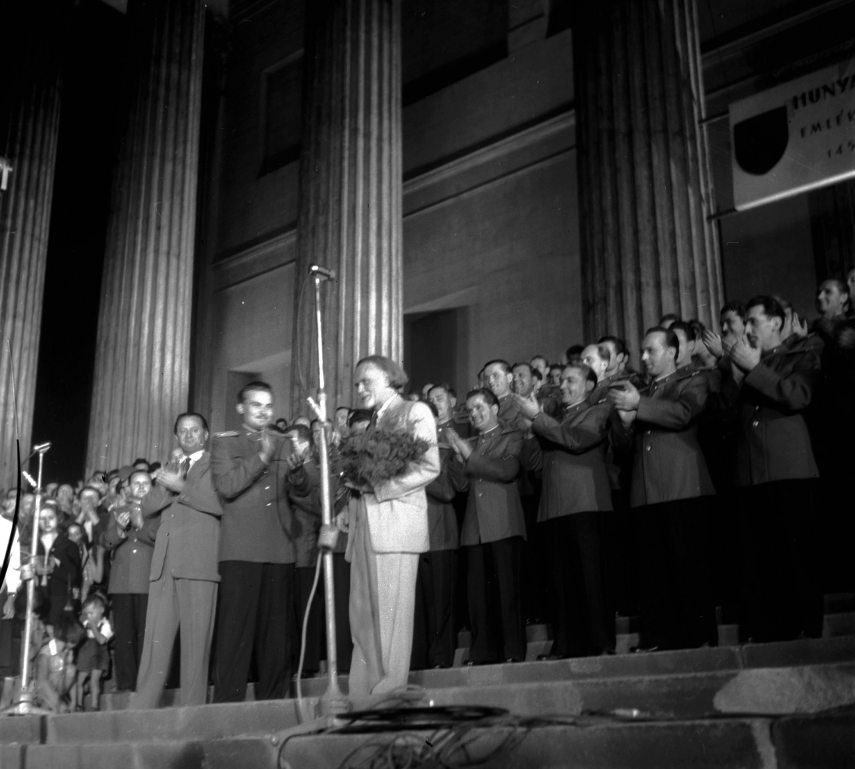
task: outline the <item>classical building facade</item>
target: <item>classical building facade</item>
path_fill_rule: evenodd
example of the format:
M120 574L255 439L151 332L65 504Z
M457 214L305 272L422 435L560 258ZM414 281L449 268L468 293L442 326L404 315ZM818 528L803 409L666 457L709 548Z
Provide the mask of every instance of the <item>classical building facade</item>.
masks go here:
M352 364L362 355L376 351L403 359L416 385L445 379L465 391L488 358L527 359L537 352L557 360L567 346L610 332L625 335L632 347L664 311L715 322L721 302L765 290L787 296L810 317L817 278L853 267L853 198L849 181L742 212L733 209L729 109L732 102L853 57L852 0L815 2L654 0L466 0L235 0L207 5L199 0L115 1L115 33L127 36L130 58L121 150L116 157L102 280L86 468L117 466L139 454L163 458L170 445L171 416L186 405L208 414L214 431L235 426L234 394L250 378L271 381L282 414L308 413L304 400L316 386L312 263L336 271L323 287L327 387L332 405L350 405ZM29 167L44 181L30 201L43 207L27 221L43 221L50 204L50 141L29 159L10 158L12 184L0 200L2 244L4 334L13 341L3 352L4 479L10 478L9 436L14 413L26 444L32 417L8 396L15 383L19 402L33 399L36 371L21 350L38 344L40 257L23 258L15 224ZM34 109L21 99L2 115L7 124L60 132L49 101ZM60 63L23 77L35 89L56 88ZM42 223L24 237L43 242ZM7 142L0 156L18 151Z

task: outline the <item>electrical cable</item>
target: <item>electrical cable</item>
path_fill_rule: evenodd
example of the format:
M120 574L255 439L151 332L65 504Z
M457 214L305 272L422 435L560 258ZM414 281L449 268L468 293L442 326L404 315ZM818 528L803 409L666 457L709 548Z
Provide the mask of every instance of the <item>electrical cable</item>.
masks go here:
M308 619L312 608L312 604L316 594L322 562L323 552L319 549L317 555L314 577L303 618L301 633L301 638L300 653L298 662L296 683L298 719L303 723L303 711L304 703L302 693L302 672L306 651Z

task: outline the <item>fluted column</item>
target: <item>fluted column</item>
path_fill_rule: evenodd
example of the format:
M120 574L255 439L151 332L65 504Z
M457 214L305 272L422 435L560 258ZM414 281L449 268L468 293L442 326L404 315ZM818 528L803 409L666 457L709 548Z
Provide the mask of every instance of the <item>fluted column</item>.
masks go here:
M696 14L694 0L585 0L574 29L579 175L586 336L589 340L606 333L619 334L635 347L646 329L668 311L709 324L716 320L723 296L717 230L708 218L713 207L705 131L702 125L704 103Z
M329 404L349 405L352 400L354 363L366 354L383 354L402 360L402 222L400 0L319 0L308 5L304 100L304 125L301 156L296 307L292 360L292 394L294 411L305 412L305 395L314 393L317 386L316 343L312 283L307 276L308 267L314 263L336 270L337 280L324 287L325 369Z
M60 72L61 30L65 14L58 11L58 4L33 0L28 3L14 3L4 10L4 32L0 67L5 85L4 97L0 102L0 155L12 169L7 175L6 191L0 191L0 352L0 412L2 419L0 442L0 488L16 484L15 439L20 436L22 454L29 454L33 414L44 283L60 113Z
M86 469L118 467L138 456L162 460L171 445L173 418L188 405L190 334L205 11L204 0L130 0L129 25L133 32L133 77L128 126L115 177L111 219L108 228L97 341L94 384Z

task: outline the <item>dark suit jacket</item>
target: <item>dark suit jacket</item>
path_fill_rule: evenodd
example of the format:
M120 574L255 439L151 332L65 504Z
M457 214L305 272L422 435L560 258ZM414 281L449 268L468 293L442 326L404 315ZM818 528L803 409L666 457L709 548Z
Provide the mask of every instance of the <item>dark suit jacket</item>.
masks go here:
M538 439L534 444L530 467L535 470L542 469L543 482L537 522L581 512L612 510L612 500L606 462L607 441L611 408L608 403L591 405L584 401L568 409L560 423L542 411L534 420L531 428Z
M475 446L465 465L468 488L467 508L461 532L460 545L466 546L495 541L515 536L526 536L523 508L521 504L517 479L520 469L519 459L522 446L522 434L516 430L500 426L487 435L474 438Z
M740 486L755 485L779 480L815 478L818 474L804 413L811 401L820 373L820 349L817 345L785 343L761 357L761 362L745 376L740 385L736 385L732 376L726 376L722 386L722 399L735 409L738 421L736 467L736 483Z
M651 383L647 394L640 397L637 420L628 432L615 419L612 435L617 442L630 440L633 433L635 447L629 505L636 507L714 494L715 490L697 437L699 417L706 407L709 381L701 371L690 367L684 367L661 380Z
M312 459L304 467L309 483L298 491L292 489L290 499L293 513L291 535L294 541L296 550L296 567L310 567L315 565L318 551L317 542L322 519L320 491L320 468Z
M149 577L150 581L159 580L166 565L174 578L219 581L218 560L222 507L213 486L210 464L210 454L206 451L193 465L188 472L183 489L177 494L162 487L154 487L142 501L141 508L146 520L158 520Z
M82 575L81 555L78 545L68 539L66 535L59 534L46 554L40 536L37 545L37 554L56 558L57 562L48 578L48 590L53 595L65 594L67 598L71 590L81 587Z
M108 590L109 594L149 594L149 580L153 551L150 534L143 533L144 528L154 526L157 522L145 521L143 529L138 530L131 526L127 531L126 537L122 537L114 515L111 516L100 542L110 554L111 563ZM117 513L131 505L122 505L113 512Z
M290 535L293 524L293 516L288 497L292 486L301 487L307 483L306 474L301 472L291 478L285 458L290 450L290 442L281 435L270 462L266 465L260 458L257 434L244 430L214 435L211 452L211 468L214 486L220 498L223 510L219 561L233 560L262 563L294 563L296 559L295 545Z
M426 488L430 551L455 550L459 547L458 523L455 510L452 503L461 487L465 485L461 466L450 448L440 448L440 474Z

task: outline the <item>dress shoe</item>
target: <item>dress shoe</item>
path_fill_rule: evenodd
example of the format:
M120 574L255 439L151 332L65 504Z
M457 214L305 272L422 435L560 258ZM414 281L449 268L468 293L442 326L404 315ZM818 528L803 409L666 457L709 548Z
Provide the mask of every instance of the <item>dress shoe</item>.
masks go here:
M513 657L509 657L504 660L505 665L506 664L515 663L521 662L523 660L521 658Z
M551 661L560 660L568 658L568 655L558 654L548 654L537 654L537 661Z

